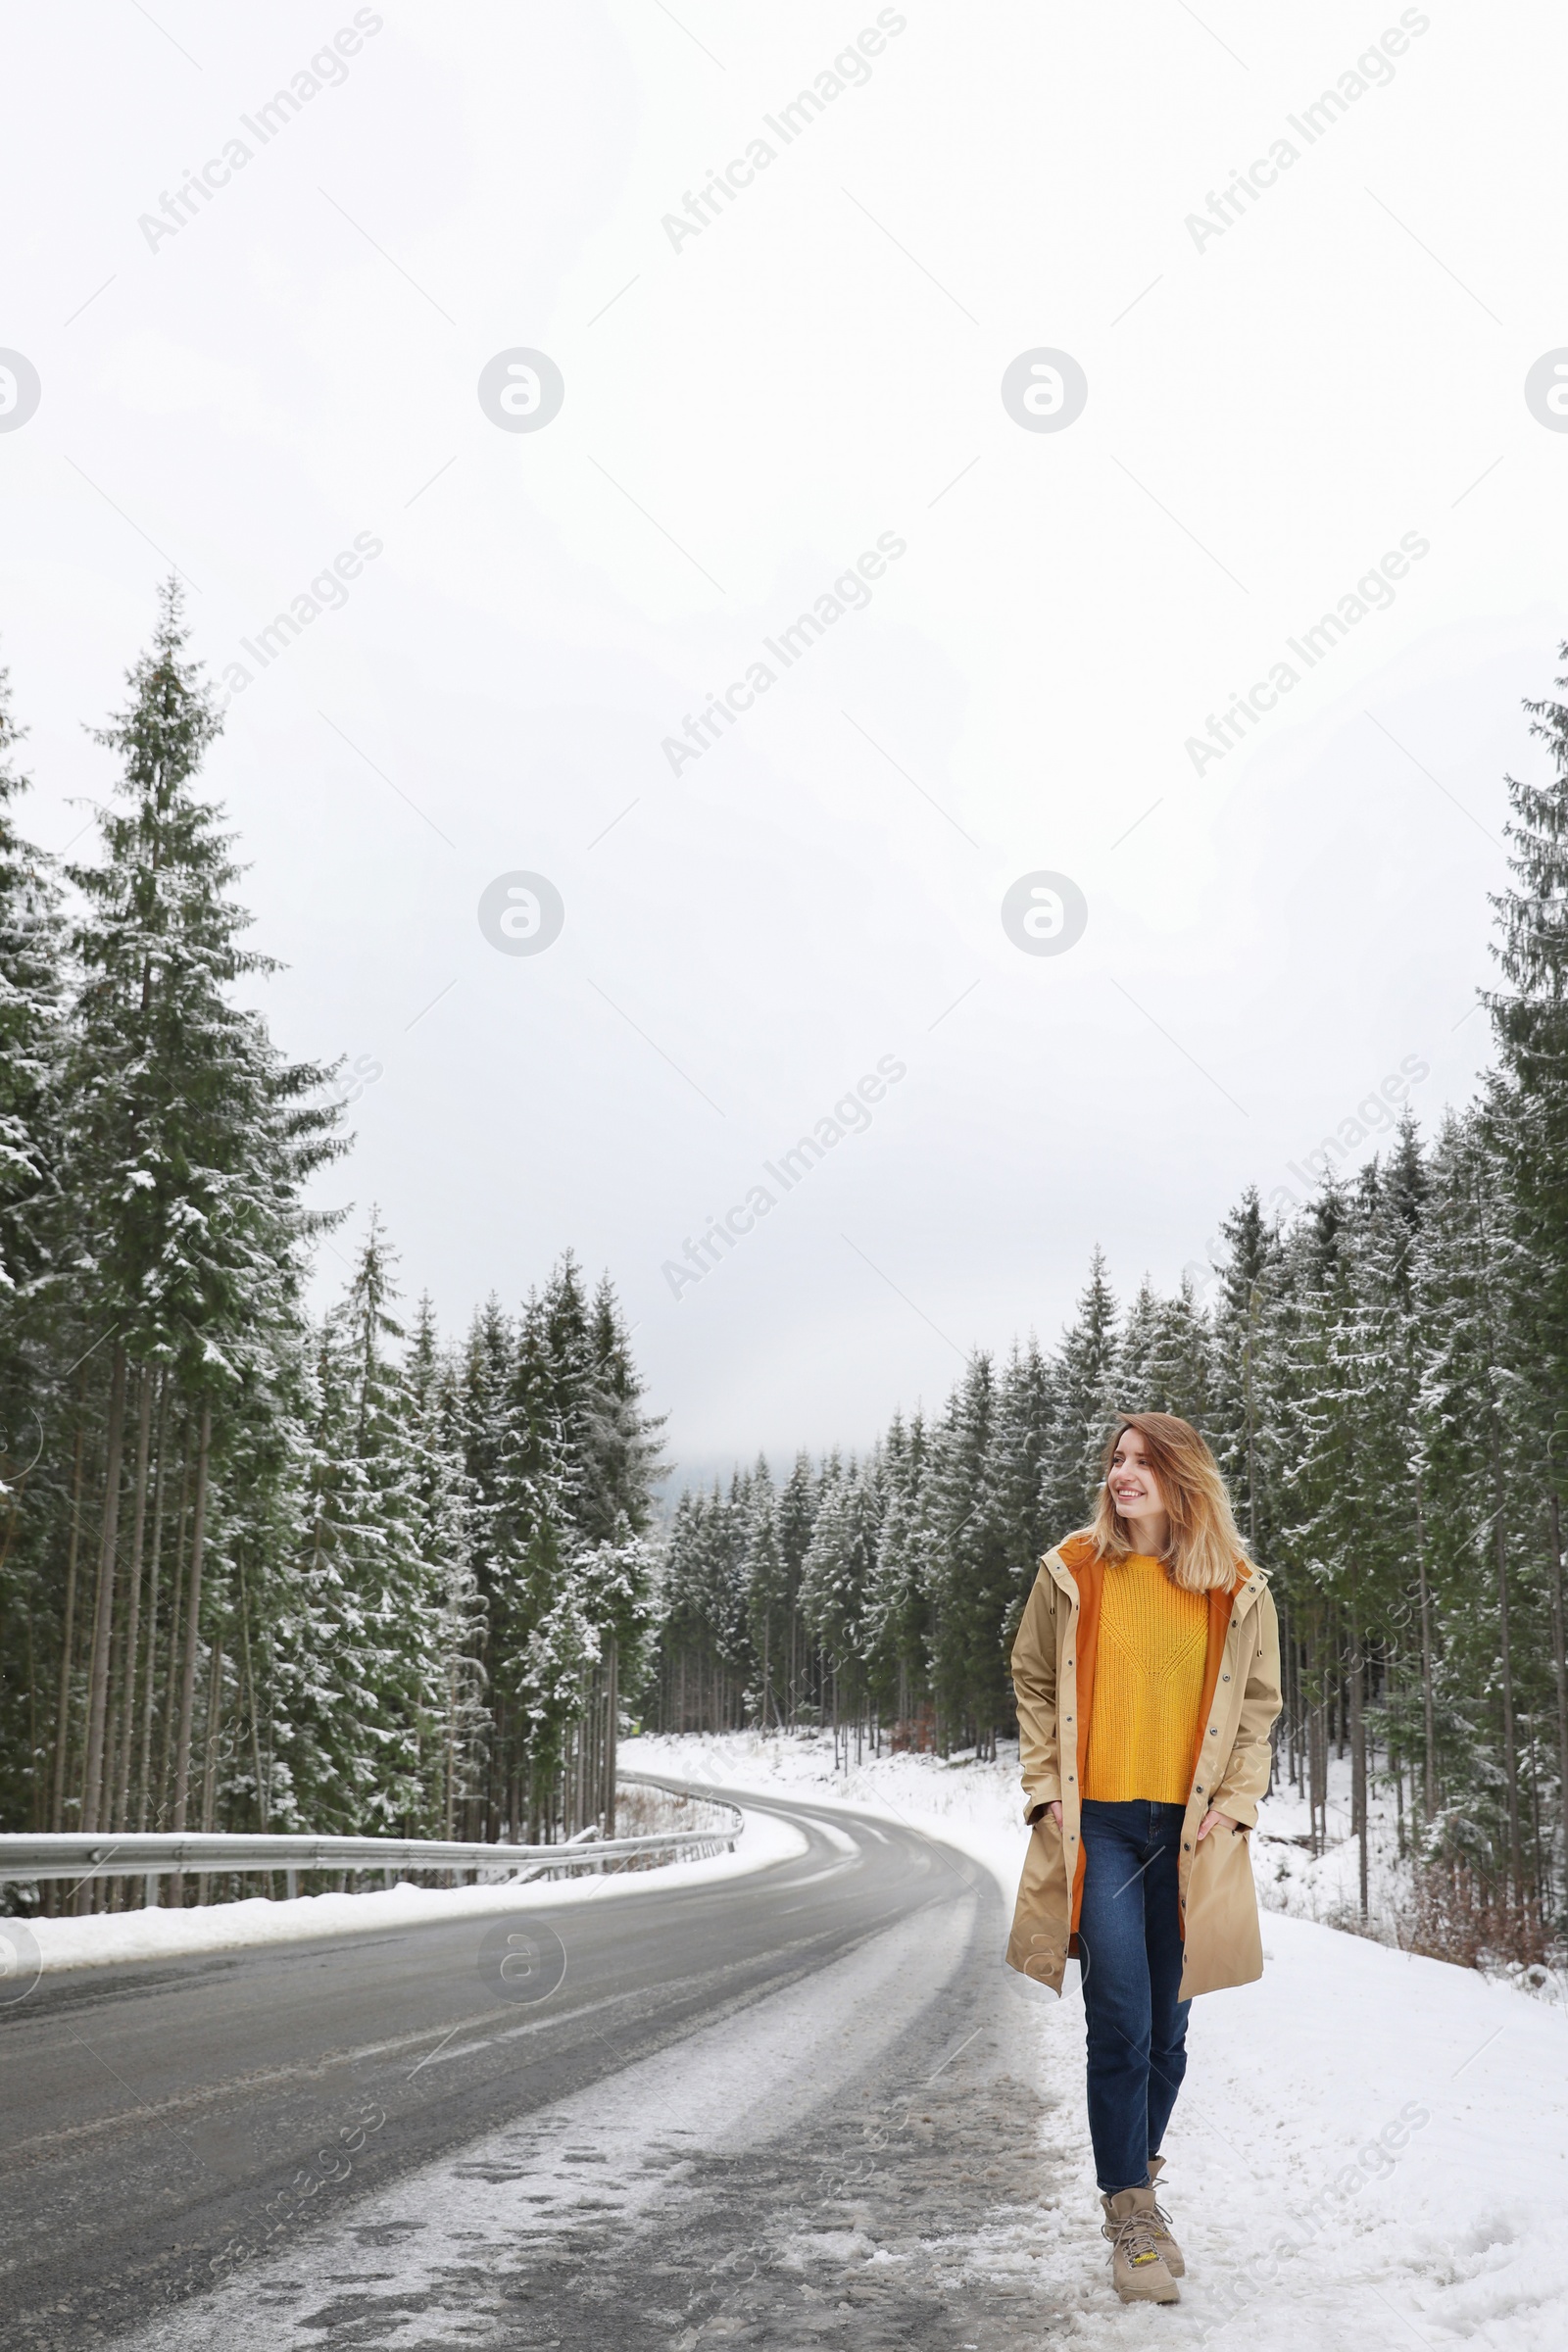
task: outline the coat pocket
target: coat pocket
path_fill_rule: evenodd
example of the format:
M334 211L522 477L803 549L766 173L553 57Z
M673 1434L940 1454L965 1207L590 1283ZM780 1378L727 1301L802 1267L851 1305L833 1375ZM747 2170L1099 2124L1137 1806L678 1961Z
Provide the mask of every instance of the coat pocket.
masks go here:
M1254 1981L1262 1974L1261 1935L1249 1837L1246 1830L1218 1827L1198 1844L1189 1880L1185 1919L1185 1960L1181 1997Z
M1070 1892L1062 1831L1049 1813L1029 1833L1006 1957L1012 1967L1036 1981L1059 1989L1065 1969L1070 1912Z

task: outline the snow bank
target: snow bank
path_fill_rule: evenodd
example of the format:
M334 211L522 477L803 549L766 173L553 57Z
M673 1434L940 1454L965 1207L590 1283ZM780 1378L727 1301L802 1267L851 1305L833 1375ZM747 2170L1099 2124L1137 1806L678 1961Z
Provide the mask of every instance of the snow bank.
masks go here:
M1561 2010L1480 1975L1278 1912L1264 1917L1265 1975L1259 1983L1195 2001L1189 2036L1190 2070L1167 2143L1169 2203L1190 2264L1180 2305L1158 2314L1160 2336L1183 2346L1220 2342L1241 2352L1349 2352L1373 2344L1483 2345L1490 2352L1559 2352L1568 2339L1568 2271L1558 2250L1568 2196L1568 2019ZM1074 2332L1099 2347L1147 2343L1151 2315L1113 2303L1106 2283L1084 2105L1082 2005L1072 1969L1062 2002L1024 1986L1018 2008L1051 2107L1043 2174L1042 2209L1001 2213L981 2243L951 2249L956 2282L966 2273L1044 2285L1083 2280ZM1026 1834L1017 1825L1016 1758L981 1765L906 1755L870 1759L834 1778L830 1740L736 1734L725 1738L643 1739L634 1751L645 1768L734 1788L808 1790L814 1801L854 1802L937 1833L993 1868L1010 1899ZM1354 1894L1354 1852L1306 1882L1291 1871L1297 1902ZM1265 1885L1281 1849L1265 1845L1257 1866ZM1274 1799L1273 1822L1289 1822L1289 1804Z
M1327 1772L1328 1845L1318 1856L1309 1851L1311 1818L1307 1802L1287 1784L1279 1783L1260 1810L1253 1868L1266 1906L1333 1926L1358 1926L1358 1847L1351 1834L1351 1768L1349 1759L1329 1758ZM1398 1852L1396 1809L1392 1792L1374 1783L1368 1794L1368 1932L1381 1940L1397 1943L1399 1919L1408 1916L1412 1893L1411 1866Z
M377 1892L306 1896L284 1901L255 1898L191 1909L158 1908L26 1923L40 1952L43 1972L225 1950L484 1914L618 1899L676 1878L687 1885L739 1877L807 1850L801 1834L770 1815L748 1810L734 1851L690 1862L674 1861L650 1870L443 1889L404 1883Z
M1368 1901L1365 1921L1359 1916L1358 1844L1351 1831L1351 1767L1348 1759L1329 1758L1327 1777L1327 1843L1321 1854L1311 1852L1311 1817L1307 1801L1282 1783L1260 1809L1252 1849L1254 1874L1262 1906L1351 1932L1402 1949L1407 1944L1416 1896L1414 1868L1408 1850L1402 1853L1397 1803L1393 1789L1382 1781L1371 1784L1368 1807ZM1499 1960L1487 1964L1485 1973L1544 2000L1568 2005L1568 1973L1560 1967ZM1416 1826L1407 1806L1404 1823L1406 1849Z

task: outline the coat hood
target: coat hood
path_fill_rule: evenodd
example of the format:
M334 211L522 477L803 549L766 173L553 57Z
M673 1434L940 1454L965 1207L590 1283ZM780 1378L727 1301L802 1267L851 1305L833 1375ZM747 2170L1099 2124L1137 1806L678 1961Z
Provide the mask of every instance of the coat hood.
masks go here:
M1097 1556L1091 1539L1083 1534L1065 1538L1043 1556L1040 1566L1070 1598L1077 1598L1077 1588L1073 1571ZM1233 1616L1243 1616L1255 1606L1261 1593L1269 1588L1268 1572L1239 1555L1236 1563L1239 1580L1233 1598Z

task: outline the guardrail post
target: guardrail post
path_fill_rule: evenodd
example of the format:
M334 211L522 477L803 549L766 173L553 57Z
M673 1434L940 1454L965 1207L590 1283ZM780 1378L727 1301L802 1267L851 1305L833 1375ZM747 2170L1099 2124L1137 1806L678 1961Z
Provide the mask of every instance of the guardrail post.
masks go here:
M296 1899L298 1894L298 1878L299 1874L297 1868L291 1866L285 1869L286 1895L289 1900Z
M155 1872L149 1872L144 1880L144 1908L159 1908L159 1875Z

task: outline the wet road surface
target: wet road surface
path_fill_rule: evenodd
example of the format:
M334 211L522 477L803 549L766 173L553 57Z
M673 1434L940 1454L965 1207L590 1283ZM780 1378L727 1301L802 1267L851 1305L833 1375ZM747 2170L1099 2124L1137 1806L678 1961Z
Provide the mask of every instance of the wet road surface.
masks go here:
M746 1798L799 1828L808 1850L740 1879L573 1898L533 1910L188 1960L53 1975L0 2019L7 2132L0 2161L8 2343L41 2348L110 2343L148 2352L244 2343L247 2352L336 2346L673 2347L818 2342L1006 2351L1055 2333L1068 2306L986 2270L985 2238L1041 2201L1040 2098L1019 2056L1018 2006L1042 1998L1001 1967L1004 1908L991 1875L955 1849L905 1827L789 1798Z

